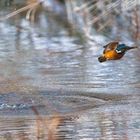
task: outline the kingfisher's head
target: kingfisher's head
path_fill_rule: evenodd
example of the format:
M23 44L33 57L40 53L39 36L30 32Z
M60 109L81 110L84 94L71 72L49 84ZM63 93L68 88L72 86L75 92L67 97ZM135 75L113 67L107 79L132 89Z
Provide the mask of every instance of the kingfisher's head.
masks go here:
M105 62L107 60L104 56L100 56L99 58L98 56L98 61L101 62Z

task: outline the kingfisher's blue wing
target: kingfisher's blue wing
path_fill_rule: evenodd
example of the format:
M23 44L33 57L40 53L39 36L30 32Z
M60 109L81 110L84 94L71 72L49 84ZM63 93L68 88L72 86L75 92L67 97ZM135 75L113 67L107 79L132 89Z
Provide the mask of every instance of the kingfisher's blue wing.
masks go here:
M116 49L116 50L120 51L124 49L130 48L131 47L124 45L126 44L119 44Z

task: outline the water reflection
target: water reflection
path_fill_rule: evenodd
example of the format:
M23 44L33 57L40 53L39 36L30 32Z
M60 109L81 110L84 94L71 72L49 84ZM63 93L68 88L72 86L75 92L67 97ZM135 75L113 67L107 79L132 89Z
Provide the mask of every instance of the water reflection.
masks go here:
M13 140L20 139L40 139L44 140L47 139L51 140L60 139L84 139L88 140L93 139L97 140L100 139L105 139L111 140L109 139L123 140L127 139L130 140L132 139L139 140L140 137L139 132L140 121L139 114L140 116L139 99L134 101L130 99L128 101L116 103L110 103L107 105L102 106L84 111L78 113L76 112L71 115L66 115L64 116L57 114L53 116L44 116L40 115L36 109L32 110L35 114L35 116L21 117L14 117L10 118L8 117L4 118L0 118L0 125L1 123L0 132L0 138L10 140L15 139Z

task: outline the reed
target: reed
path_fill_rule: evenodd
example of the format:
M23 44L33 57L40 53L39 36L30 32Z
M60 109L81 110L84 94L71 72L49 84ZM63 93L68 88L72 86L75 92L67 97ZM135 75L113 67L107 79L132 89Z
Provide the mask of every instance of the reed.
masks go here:
M116 38L118 39L121 38L123 33L123 38L127 38L128 36L132 39L137 39L137 41L140 37L139 33L140 29L140 23L139 16L140 8L138 8L138 4L137 1L132 2L131 0L127 0L123 1L119 0L112 1L104 0L106 1L89 0L91 1L77 0L66 0L67 6L68 19L76 26L78 26L87 37L88 38L92 37L94 35L95 31L100 34L105 35L106 35L109 40L113 40L111 39Z

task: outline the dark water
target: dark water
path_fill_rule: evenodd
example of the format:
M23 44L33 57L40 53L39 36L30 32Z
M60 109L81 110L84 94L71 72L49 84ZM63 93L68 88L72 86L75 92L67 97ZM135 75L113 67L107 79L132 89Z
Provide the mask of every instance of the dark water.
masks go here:
M64 21L58 19L53 15L42 13L39 18L38 21L33 24L21 17L13 18L9 20L0 22L0 105L0 139L14 140L19 139L34 139L47 139L51 140L58 139L89 140L140 140L139 130L140 132L140 93L140 56L139 49L130 51L120 61L111 61L103 63L99 63L97 59L102 52L102 47L93 42L85 43L81 37L71 31L70 27L66 25ZM105 45L107 39L102 36L96 36L97 43L101 42Z

